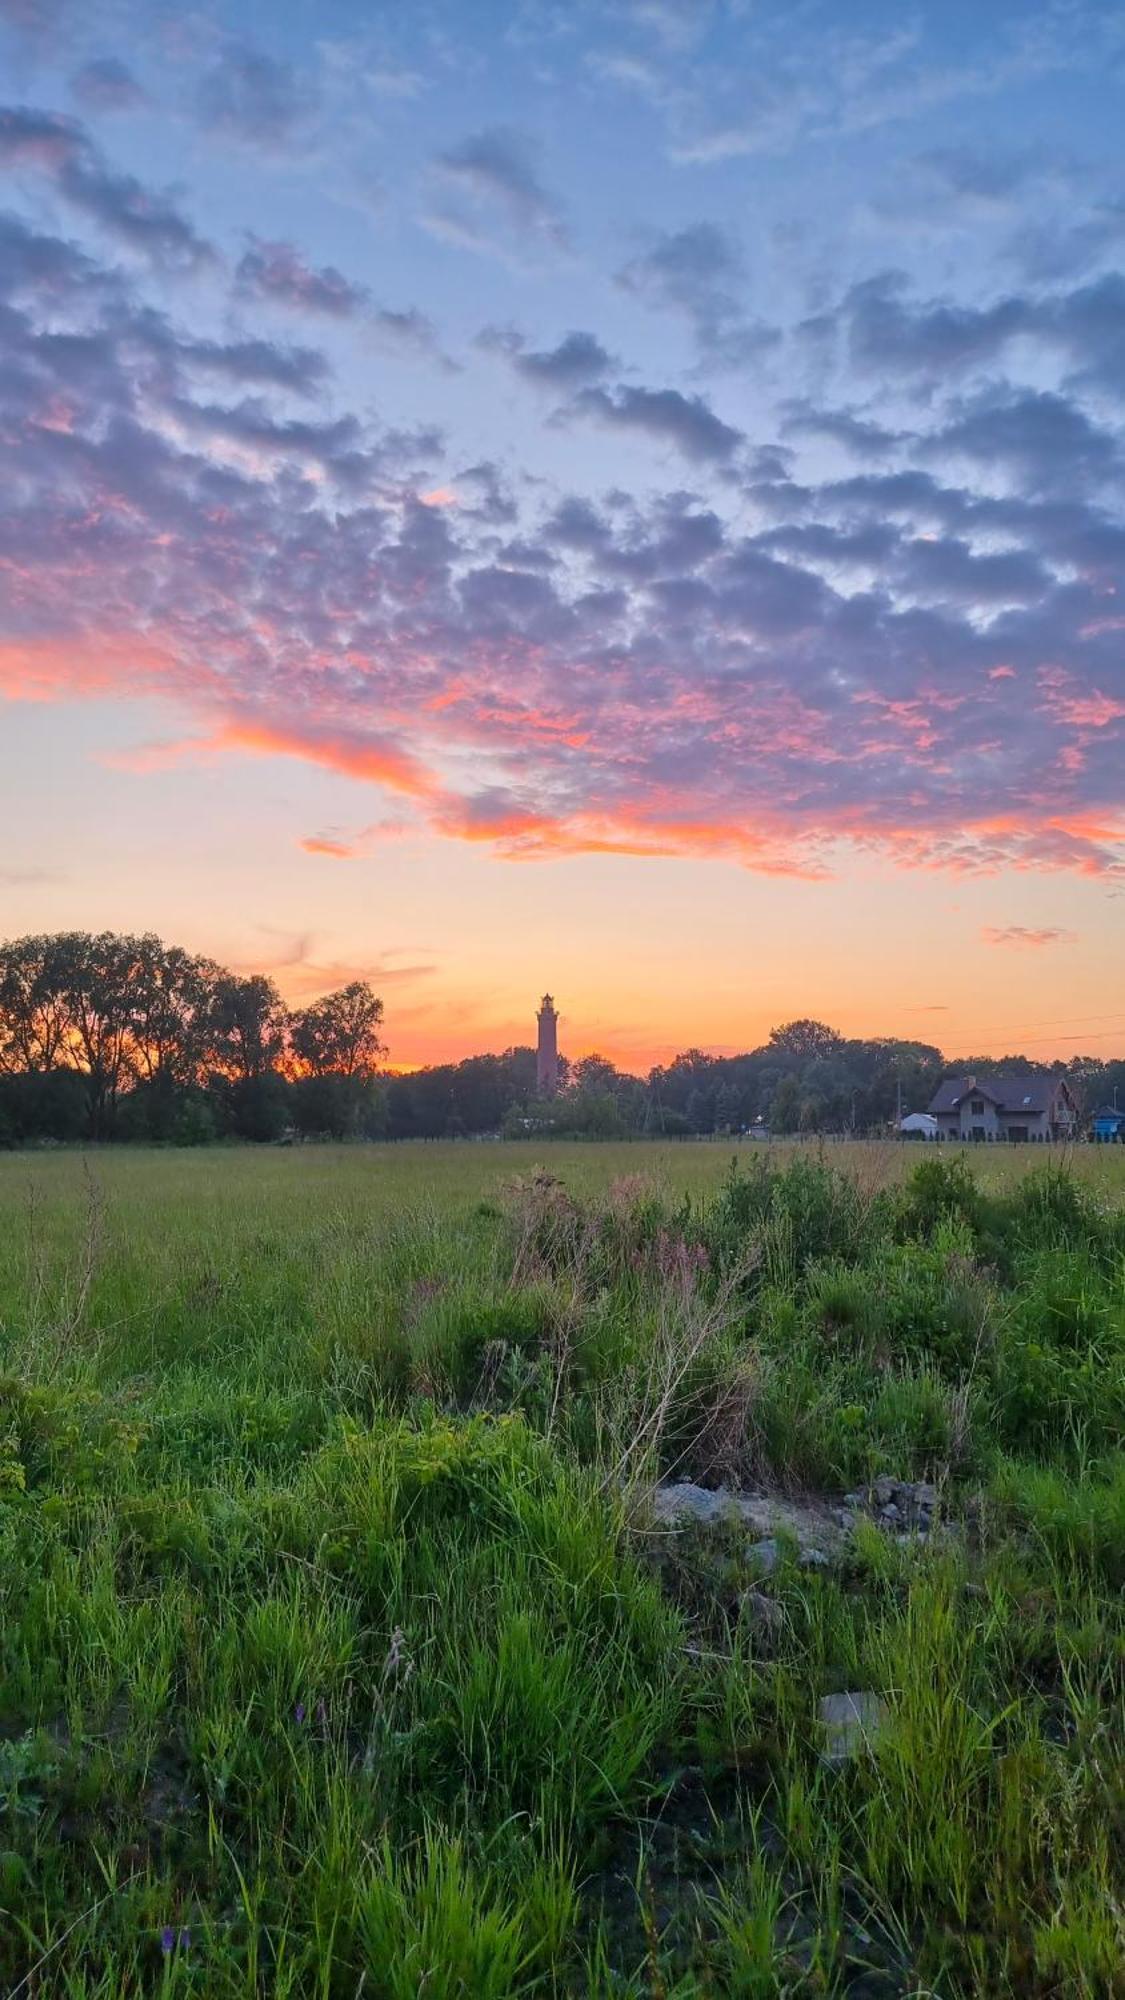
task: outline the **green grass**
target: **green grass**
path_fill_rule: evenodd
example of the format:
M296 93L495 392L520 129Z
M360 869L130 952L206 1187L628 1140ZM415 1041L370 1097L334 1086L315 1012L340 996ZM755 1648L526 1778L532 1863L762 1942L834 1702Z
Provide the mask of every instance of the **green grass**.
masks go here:
M413 1996L618 1995L1107 1996L1125 1991L1125 1469L1125 1149L1082 1149L1064 1171L1032 1149L960 1157L903 1147L756 1148L713 1145L551 1147L544 1174L523 1146L464 1145L0 1156L0 1991L27 1996ZM686 1534L662 1554L645 1524L643 1489L660 1473L838 1499L883 1473L938 1482L945 1526L927 1544L899 1543L864 1522L844 1561L811 1571L789 1550L764 1584L740 1534ZM850 1687L882 1695L888 1718L871 1755L834 1770L820 1757L819 1698Z

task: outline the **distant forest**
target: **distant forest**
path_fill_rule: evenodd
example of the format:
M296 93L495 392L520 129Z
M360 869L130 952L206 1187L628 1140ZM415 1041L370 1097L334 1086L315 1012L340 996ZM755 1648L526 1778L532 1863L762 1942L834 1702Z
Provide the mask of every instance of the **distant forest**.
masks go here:
M156 938L67 932L0 944L0 1145L76 1141L202 1144L225 1138L275 1142L289 1137L408 1139L499 1133L511 1137L735 1134L762 1125L776 1133L887 1133L898 1109L923 1109L949 1065L934 1045L890 1038L849 1039L815 1020L796 1020L774 1029L765 1045L734 1057L713 1057L693 1048L642 1078L624 1073L598 1054L561 1064L562 1089L549 1103L535 1102L536 1051L527 1046L398 1075L386 1071L382 1001L358 980L297 1011L287 1009L271 979L240 975ZM1125 1061L1082 1056L1050 1066L1066 1074L1087 1106L1125 1091ZM958 1072L1027 1071L1043 1065L1021 1055L958 1059Z

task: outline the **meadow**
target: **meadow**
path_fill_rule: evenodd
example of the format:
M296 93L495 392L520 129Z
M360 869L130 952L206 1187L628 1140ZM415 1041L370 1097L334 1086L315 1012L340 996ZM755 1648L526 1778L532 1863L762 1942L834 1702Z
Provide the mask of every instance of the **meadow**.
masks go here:
M253 1995L504 2000L513 1995L698 1996L1112 1996L1125 1990L1125 1148L1023 1149L723 1144L510 1146L462 1144L0 1154L0 1990L12 1996ZM777 1533L752 1533L736 1509L677 1526L657 1502L671 1482L777 1502ZM860 1745L834 1756L820 1704L850 1690L875 1704Z

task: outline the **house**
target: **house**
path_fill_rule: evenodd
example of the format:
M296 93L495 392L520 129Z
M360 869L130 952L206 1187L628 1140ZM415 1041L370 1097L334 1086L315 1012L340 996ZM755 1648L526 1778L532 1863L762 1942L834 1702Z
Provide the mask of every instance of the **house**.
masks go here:
M1066 1078L1047 1069L1022 1075L1001 1073L945 1078L932 1099L928 1110L936 1120L941 1138L963 1141L1041 1142L1074 1138L1080 1128L1077 1102Z
M1125 1142L1125 1109L1120 1109L1116 1105L1101 1107L1093 1113L1091 1121L1091 1134L1095 1140L1104 1143L1117 1141Z

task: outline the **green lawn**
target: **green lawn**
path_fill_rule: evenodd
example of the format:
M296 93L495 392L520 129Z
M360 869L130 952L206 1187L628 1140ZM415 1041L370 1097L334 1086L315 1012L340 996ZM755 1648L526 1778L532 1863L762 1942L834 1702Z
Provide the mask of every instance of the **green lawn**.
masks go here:
M39 1996L216 1995L597 1995L1104 1996L1125 1990L1125 1618L1125 1149L1080 1148L1063 1164L1029 1148L974 1153L905 1147L714 1144L543 1147L477 1144L0 1155L0 1991ZM868 1517L811 1567L784 1535L766 1573L744 1530L654 1534L646 1494L660 1476L741 1487L832 1510L882 1477L937 1485L939 1528L920 1541ZM870 1752L837 1769L826 1760L817 1703L846 1688L880 1696L885 1719Z

